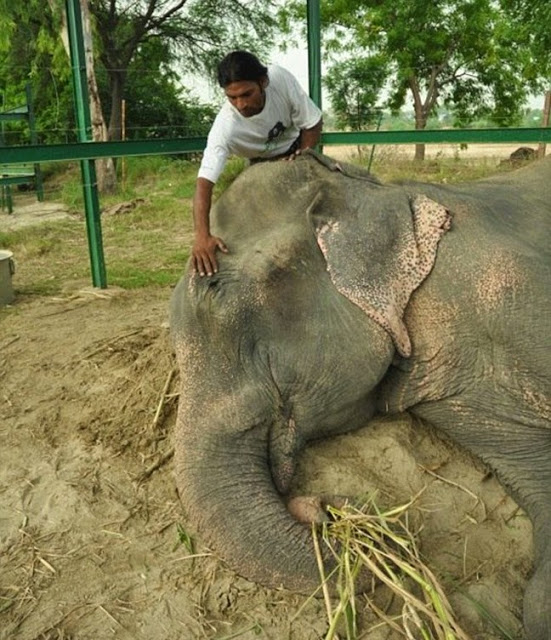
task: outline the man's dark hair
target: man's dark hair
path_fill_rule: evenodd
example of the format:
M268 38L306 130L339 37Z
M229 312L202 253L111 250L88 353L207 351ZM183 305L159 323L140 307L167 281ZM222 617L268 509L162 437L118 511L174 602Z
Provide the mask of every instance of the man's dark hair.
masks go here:
M245 81L257 81L266 76L268 71L267 67L262 64L254 54L246 51L237 50L229 53L221 60L218 66L218 79L219 85L223 88L232 82Z

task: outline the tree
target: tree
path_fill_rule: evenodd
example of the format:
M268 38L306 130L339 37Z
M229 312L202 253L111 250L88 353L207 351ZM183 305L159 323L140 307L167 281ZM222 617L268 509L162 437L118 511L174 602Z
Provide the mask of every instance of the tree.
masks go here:
M340 128L356 131L365 130L375 123L379 124L382 116L382 107L377 107L378 96L384 84L386 73L384 61L374 58L360 58L336 63L330 69L324 80L330 95L331 105L335 115L335 124ZM359 157L363 156L361 146L358 145L357 149Z
M63 2L57 4L53 13L49 4L36 0L22 3L0 0L0 61L0 96L8 109L24 103L26 83L31 82L40 143L76 142L71 72L67 51L68 39L64 21ZM151 38L141 44L128 69L126 88L126 128L128 137L165 137L206 135L215 114L213 106L203 104L188 90L182 88L169 44L157 38ZM110 90L106 71L101 64L95 64L95 72L101 105L110 105ZM8 122L7 144L20 144L28 141L28 132L23 124Z
M387 73L384 60L372 57L347 60L334 64L324 79L330 96L332 109L335 113L337 126L357 131L364 129L373 124L378 118L381 108L377 106L378 97L384 85Z
M62 44L58 36L58 28L47 6L38 0L30 0L24 3L16 3L0 0L0 92L3 96L6 106L13 107L22 104L25 99L25 84L31 83L35 115L39 132L39 142L58 142L61 131L65 132L74 128L72 113L72 97L70 85L70 70ZM8 144L20 144L26 141L24 127L15 122L11 128Z
M79 0L81 13L84 51L88 93L89 94L91 126L92 130L92 139L96 141L107 141L107 128L104 119L95 71L93 39L89 13L88 0ZM98 191L105 193L112 193L116 187L116 173L114 160L110 158L101 158L96 161ZM48 0L52 14L58 18L60 36L69 59L71 59L71 55L67 22L64 4L61 0Z
M167 46L173 58L194 69L210 73L214 65L214 61L230 48L251 48L262 52L266 50L271 40L270 35L275 26L275 20L272 15L274 2L262 0L90 0L90 10L96 22L96 33L100 43L99 58L107 75L110 97L108 108L108 123L109 139L116 140L121 138L122 115L122 101L125 96L129 67L142 46L152 40L159 40Z
M491 0L350 0L321 0L321 11L325 56L329 63L347 59L383 60L386 76L387 105L396 113L409 99L413 104L416 129L425 129L429 117L440 106L446 105L454 114L456 126L465 126L477 117L488 116L502 127L519 121L527 90L520 62L522 54L514 39L506 14ZM287 12L299 14L302 3L292 0L286 7ZM424 159L425 146L416 144L415 159ZM375 86L381 83L377 76Z
M530 86L534 92L545 91L545 99L541 124L545 127L549 126L551 107L551 3L547 0L501 0L503 10L509 13L512 21L512 27L518 40L523 42L525 54L524 74ZM541 143L538 148L540 157L545 156L545 144Z

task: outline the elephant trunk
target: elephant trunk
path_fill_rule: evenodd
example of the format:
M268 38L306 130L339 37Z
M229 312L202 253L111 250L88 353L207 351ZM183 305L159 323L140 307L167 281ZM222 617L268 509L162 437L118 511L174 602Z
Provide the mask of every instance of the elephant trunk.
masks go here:
M237 434L213 433L212 424L186 424L186 416L179 416L176 444L175 466L180 497L189 520L204 541L240 575L271 588L283 587L297 592L312 593L321 582L314 553L310 526L297 522L290 514L274 486L268 464L267 433L260 434L256 428Z

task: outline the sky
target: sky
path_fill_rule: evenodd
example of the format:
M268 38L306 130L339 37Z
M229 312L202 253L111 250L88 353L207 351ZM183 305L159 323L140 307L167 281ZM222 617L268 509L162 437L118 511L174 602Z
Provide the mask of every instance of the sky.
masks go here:
M276 49L267 62L277 64L285 68L293 73L305 91L308 93L308 57L307 46L301 47L294 47L285 52ZM216 87L209 87L208 83L201 78L194 76L190 76L185 80L193 94L198 96L202 101L209 102L219 102L222 97L220 89ZM543 109L544 100L544 96L532 96L527 104L532 108ZM326 93L322 87L322 100L323 106L327 106L329 102Z
M270 61L283 67L292 72L306 92L308 92L308 54L306 49L294 48L285 53L278 51L273 54Z

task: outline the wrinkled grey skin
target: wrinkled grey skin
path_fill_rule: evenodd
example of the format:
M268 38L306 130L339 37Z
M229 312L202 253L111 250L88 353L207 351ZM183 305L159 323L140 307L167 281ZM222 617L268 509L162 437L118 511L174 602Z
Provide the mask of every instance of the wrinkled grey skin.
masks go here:
M319 580L308 527L294 520L284 504L298 455L306 442L362 427L375 414L407 411L432 424L488 464L533 521L535 548L535 568L525 593L525 627L528 640L551 639L551 562L550 291L551 158L505 175L454 187L419 184L383 185L356 170L310 154L293 161L256 165L246 170L223 195L214 209L214 232L224 238L231 252L220 256L220 272L210 279L187 272L174 292L171 323L182 378L175 457L178 488L186 513L200 535L240 574L268 586L310 592ZM416 220L418 202L433 206L428 220Z

